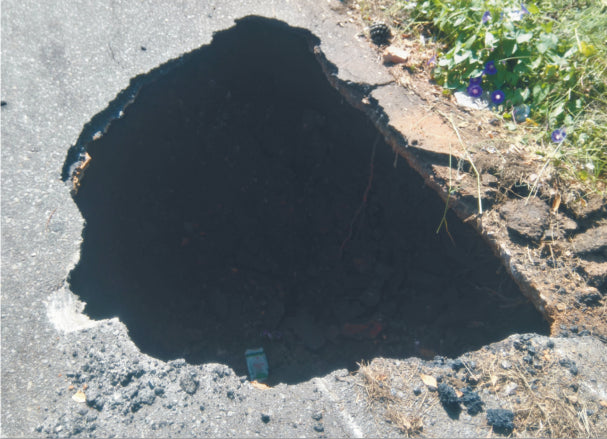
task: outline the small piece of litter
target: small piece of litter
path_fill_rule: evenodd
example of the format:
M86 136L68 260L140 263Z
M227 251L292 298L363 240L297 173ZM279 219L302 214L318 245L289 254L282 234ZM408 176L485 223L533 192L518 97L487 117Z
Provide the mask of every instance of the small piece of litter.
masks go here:
M86 397L84 393L80 390L73 395L72 394L72 399L77 402L81 403L86 402Z

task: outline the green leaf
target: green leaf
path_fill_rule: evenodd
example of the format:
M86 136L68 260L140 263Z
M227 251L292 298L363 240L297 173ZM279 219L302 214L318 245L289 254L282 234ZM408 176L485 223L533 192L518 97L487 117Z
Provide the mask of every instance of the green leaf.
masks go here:
M466 20L466 16L464 15L460 15L460 16L456 18L452 25L456 28L460 26Z
M446 67L445 66L449 67L453 62L451 58L443 57L441 57L438 62L438 65L442 67Z
M469 57L470 53L469 51L464 51L464 52L460 54L458 53L454 54L454 61L455 65L457 65L465 61Z
M485 47L488 48L494 48L497 40L490 31L485 34Z
M562 113L563 115L565 105L563 102L561 102L551 111L550 116L552 118L557 119Z
M518 44L522 44L527 42L531 40L533 37L534 36L533 33L523 33L525 34L520 34L516 36L516 41Z
M512 57L515 53L517 49L517 45L515 40L511 39L506 39L503 43L502 47L505 57Z
M539 38L538 44L536 44L536 48L537 48L539 52L543 54L550 50L556 49L558 43L558 39L556 35L550 34L542 33Z
M540 66L543 60L543 58L544 57L540 56L531 62L530 67L531 70L537 70Z
M470 49L476 40L477 36L475 34L471 36L471 37L467 39L463 46L464 48L469 49Z
M570 57L575 53L576 53L577 49L575 46L573 47L572 47L566 52L565 53L562 58L566 59ZM586 44L582 42L582 46L584 44Z
M529 12L534 15L538 14L540 11L538 7L534 4L529 4L525 6Z

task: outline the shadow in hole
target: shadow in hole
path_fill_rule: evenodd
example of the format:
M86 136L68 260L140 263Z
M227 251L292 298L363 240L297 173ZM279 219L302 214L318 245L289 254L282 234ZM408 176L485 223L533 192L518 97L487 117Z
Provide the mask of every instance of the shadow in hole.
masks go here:
M449 228L456 245L444 234L435 234L444 206L439 199L406 164L393 167L394 155L365 116L348 105L327 82L309 47L312 35L274 21L252 17L215 36L213 44L185 58L177 67L142 87L136 99L102 137L86 146L92 160L75 199L86 221L80 261L70 275L71 289L87 303L86 312L93 318L119 316L142 351L164 360L183 357L190 363L221 362L246 375L245 349L263 346L269 358L271 381L295 383L378 356L390 357L456 355L518 332L548 332L548 327L538 312L527 302L474 231L449 214Z

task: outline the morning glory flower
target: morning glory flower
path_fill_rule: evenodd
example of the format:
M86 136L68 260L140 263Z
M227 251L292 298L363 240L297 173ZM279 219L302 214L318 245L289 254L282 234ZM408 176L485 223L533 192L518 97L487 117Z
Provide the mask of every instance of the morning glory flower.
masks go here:
M484 71L483 72L487 75L493 75L497 73L497 69L494 61L488 61L485 65Z
M566 133L564 129L560 128L562 129L557 129L552 132L551 136L551 140L555 143L559 143L563 141L566 137Z
M483 14L482 19L482 23L485 24L491 20L491 13L488 11L487 11Z
M477 98L481 96L483 92L483 90L481 86L477 84L471 84L467 89L468 94L473 98Z
M530 11L526 8L524 4L521 3L521 8L520 12L524 15L526 14L530 14Z
M491 97L492 102L497 105L503 102L505 98L505 97L504 93L500 90L494 90L496 91L492 92Z

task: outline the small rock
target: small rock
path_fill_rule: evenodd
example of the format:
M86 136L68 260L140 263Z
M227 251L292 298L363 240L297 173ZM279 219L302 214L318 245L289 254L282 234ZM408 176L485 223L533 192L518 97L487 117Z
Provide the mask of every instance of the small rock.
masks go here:
M571 373L571 375L575 376L579 373L577 366L574 361L567 358L563 358L563 359L559 361L559 364L564 367L568 368Z
M597 289L605 291L607 287L607 261L604 260L600 261L586 261L579 267L582 273L588 281L588 285Z
M315 421L320 421L323 417L323 416L322 412L318 411L320 412L314 412L316 413L312 414L312 419L317 420Z
M458 415L461 410L460 403L460 399L457 394L454 388L445 383L440 383L438 386L438 391L439 399L445 410L451 415Z
M583 233L578 235L572 240L572 244L575 254L580 255L585 255L595 253L607 253L607 224L605 224L600 226L592 228Z
M219 378L219 379L230 376L231 375L231 371L229 367L220 365L218 366L217 366L213 369L213 373L217 376L214 377L214 381Z
M600 293L596 289L592 288L588 288L588 290L583 292L578 293L576 296L577 301L582 304L593 307L599 305L601 302L602 297Z
M169 361L168 364L170 366L177 369L183 367L187 364L185 360L186 359L177 359L175 360Z
M463 396L459 399L464 405L467 409L468 414L473 416L481 412L483 408L483 403L480 397L477 392L473 391L470 387L467 387L462 390Z
M411 54L410 51L397 48L393 46L390 46L384 50L383 55L383 59L385 63L389 63L398 64L407 63L409 60Z
M577 230L578 228L578 224L572 219L565 215L561 213L557 213L556 219L557 218L558 229L560 229L567 232L571 232Z
M487 420L488 424L492 426L494 431L500 434L510 434L514 428L514 414L511 410L501 409L487 409Z
M266 424L270 422L270 415L266 414L261 414L261 418L262 422Z
M413 393L417 396L419 396L422 392L421 388L417 387L416 386L413 390Z
M460 359L456 359L451 363L451 367L453 370L458 371L461 369L465 367L464 362Z
M468 108L479 110L487 109L489 106L489 101L483 97L475 98L471 97L466 93L458 91L454 93L454 96L458 105L463 107Z
M573 326L570 326L569 330L573 333L575 334L578 333L579 329L580 328L576 325L571 325Z
M179 382L180 388L188 394L193 395L198 390L199 382L195 379L195 375L191 373L187 372L181 375L181 377Z
M154 392L150 389L146 388L143 388L138 394L138 398L141 402L142 404L151 405L154 403L156 396Z
M515 393L515 392L518 388L518 385L514 382L510 382L504 387L503 391L504 395L509 396Z
M165 391L164 387L163 387L159 385L155 387L154 390L155 395L160 396L164 395Z
M536 198L530 198L529 200L523 199L510 201L504 204L500 209L501 216L506 220L508 231L517 238L527 241L539 242L543 235L544 231L548 228L550 221L550 211L548 205L544 202Z
M506 370L510 369L512 367L512 363L506 360L503 360L500 364L501 367Z
M88 389L87 395L86 402L88 406L100 411L103 409L105 402L100 392L96 390Z
M318 423L319 424L315 424L313 428L314 428L315 431L320 433L324 432L324 426L322 424Z
M433 359L433 363L438 366L441 366L445 364L446 360L446 358L442 356L436 355Z

